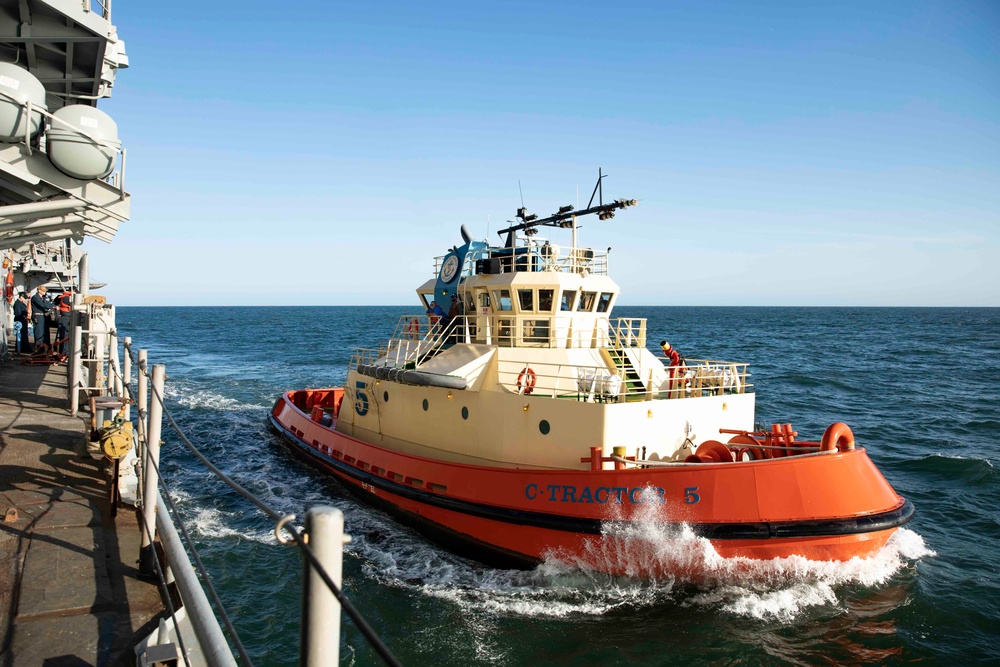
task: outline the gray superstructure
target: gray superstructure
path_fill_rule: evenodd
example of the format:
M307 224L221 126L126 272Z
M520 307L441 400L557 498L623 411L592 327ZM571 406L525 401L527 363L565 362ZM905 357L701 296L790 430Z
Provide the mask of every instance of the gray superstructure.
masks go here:
M116 123L96 105L112 94L118 71L129 66L125 48L111 20L111 0L3 0L0 4L0 251L4 266L0 271L5 291L0 322L7 331L12 327L9 290L30 292L43 284L56 289L76 283L83 245L88 236L109 243L129 216L130 202L125 186L125 150L118 139ZM91 285L79 285L84 294Z

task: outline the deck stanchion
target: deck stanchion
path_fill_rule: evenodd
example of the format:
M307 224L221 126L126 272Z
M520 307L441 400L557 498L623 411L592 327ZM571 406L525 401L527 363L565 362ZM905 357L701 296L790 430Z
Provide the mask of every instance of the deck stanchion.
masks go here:
M89 264L88 253L83 253L78 264L78 273L79 293L82 300L89 296Z
M303 581L303 607L301 629L301 647L300 664L304 667L320 667L339 664L340 625L341 605L327 586L306 560ZM342 558L343 546L346 541L343 531L344 524L343 513L338 509L327 506L317 506L308 511L305 524L310 546L322 566L339 589L342 583Z
M79 323L72 327L71 338L70 379L70 404L71 414L74 418L78 415L80 390L82 370L82 327Z
M131 387L131 378L132 368L130 351L131 341L131 337L125 337L124 340L121 375L125 390L121 397L129 399L124 405L124 416L126 421L131 421L131 400L133 397Z
M153 554L156 525L156 515L160 438L162 422L162 406L158 397L162 397L165 373L164 364L153 365L152 376L153 395L150 404L146 450L146 456L144 461L143 520L147 528L143 533L139 557L139 568L141 573L148 576L153 575L155 561Z
M118 336L113 330L109 335L108 342L108 348L109 352L108 361L109 368L108 377L108 393L119 398L124 398L123 387L123 383L121 375L121 368L118 346Z
M140 459L145 465L144 453L146 450L145 442L148 441L148 379L146 375L148 351L144 349L139 349L137 359L137 415L142 427L138 429L141 435L140 440L141 448L138 453Z

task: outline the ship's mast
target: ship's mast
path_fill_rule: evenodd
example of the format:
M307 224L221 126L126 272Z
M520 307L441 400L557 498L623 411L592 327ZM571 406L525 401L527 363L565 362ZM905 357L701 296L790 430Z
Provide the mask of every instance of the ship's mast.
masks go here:
M628 208L639 203L634 199L618 199L607 204L603 203L602 179L606 176L599 169L599 177L593 193L586 209L577 211L573 205L561 206L555 214L539 219L536 214L529 214L523 205L516 211L516 218L522 222L496 232L502 237L507 234L505 246L511 248L516 246L516 232L523 231L529 236L537 232L537 227L544 226L563 228L568 228L572 230L572 246L574 253L577 249L577 217L596 213L601 221L613 218L616 210ZM598 204L593 206L594 196L598 196Z

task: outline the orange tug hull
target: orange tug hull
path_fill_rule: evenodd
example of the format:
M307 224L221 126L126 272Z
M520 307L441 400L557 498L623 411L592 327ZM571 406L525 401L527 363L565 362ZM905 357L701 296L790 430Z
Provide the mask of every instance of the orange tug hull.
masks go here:
M469 465L402 454L334 431L335 423L325 426L296 406L296 394L305 406L340 392L339 388L285 392L277 401L268 419L297 455L336 478L361 499L383 509L449 548L488 564L503 567L531 567L551 557L616 574L666 575L655 562L643 564L634 546L610 543L619 538L608 534L607 526L638 527L651 521L668 527L687 524L696 535L706 538L722 558L743 557L760 561L797 555L811 560L840 561L873 555L913 514L913 505L895 493L862 448L830 454L744 462L692 464L683 466L608 470L519 469Z

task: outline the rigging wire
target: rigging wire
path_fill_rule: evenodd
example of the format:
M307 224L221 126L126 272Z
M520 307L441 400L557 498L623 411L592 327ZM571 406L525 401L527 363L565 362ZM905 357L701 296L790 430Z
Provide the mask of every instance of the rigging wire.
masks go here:
M302 528L290 525L293 516L280 513L255 496L225 474L200 452L185 435L166 406L161 394L151 385L152 393L163 409L163 413L182 442L195 457L229 487L257 507L273 520L282 522L310 565L316 572L330 591L337 599L344 611L369 643L388 665L396 667L401 664L329 575L305 540ZM217 596L213 596L220 608L220 614L226 617ZM139 368L137 371L150 378L147 369ZM208 582L207 574L201 568L203 575ZM131 355L131 347L128 352L133 361L137 361ZM195 553L189 541L189 547Z
M195 562L195 566L201 576L205 586L244 664L252 667L253 663L248 654L240 638L219 597L196 548L174 504L157 463L150 458L149 462L156 471L159 485L162 490L162 496L175 522L180 529L181 535L186 546ZM143 416L140 409L137 430L140 436L140 440L148 440L148 435L145 431ZM123 378L112 361L111 366L115 374L122 382L131 399L131 390L130 383ZM145 521L140 521L144 529L148 534L149 529ZM145 370L137 362L137 367L141 373L145 374ZM125 353L131 357L131 350L126 348ZM154 543L152 536L148 536L150 544Z

